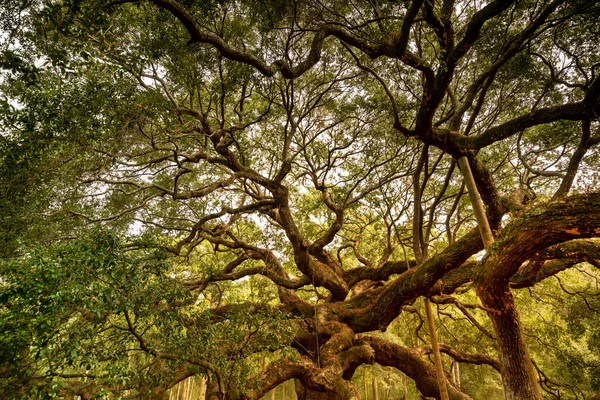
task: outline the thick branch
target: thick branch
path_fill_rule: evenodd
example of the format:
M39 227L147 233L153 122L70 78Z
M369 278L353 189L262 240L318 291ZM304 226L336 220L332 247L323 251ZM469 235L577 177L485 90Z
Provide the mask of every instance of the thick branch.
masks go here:
M390 343L378 337L369 336L362 339L372 347L375 351L375 361L382 366L390 366L395 367L414 380L417 387L424 396L440 399L439 388L437 382L435 369L434 365L421 359L421 354L416 351L396 344ZM449 383L448 388L449 395L451 400L466 400L471 398L459 391Z

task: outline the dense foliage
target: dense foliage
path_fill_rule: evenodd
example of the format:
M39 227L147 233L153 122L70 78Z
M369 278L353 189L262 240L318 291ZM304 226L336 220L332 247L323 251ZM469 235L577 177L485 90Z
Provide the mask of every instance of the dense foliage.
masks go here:
M0 15L0 391L2 398L169 398L173 387L197 375L207 379L206 399L257 399L292 379L298 399L357 399L380 386L379 395L442 398L422 297L433 303L450 399L588 399L600 389L600 216L600 122L600 2L587 0L431 0L371 1L193 0L108 1L100 0L27 1L3 0ZM473 212L478 203L471 199L458 160L467 160L496 242L485 250ZM367 373L375 385L367 389Z

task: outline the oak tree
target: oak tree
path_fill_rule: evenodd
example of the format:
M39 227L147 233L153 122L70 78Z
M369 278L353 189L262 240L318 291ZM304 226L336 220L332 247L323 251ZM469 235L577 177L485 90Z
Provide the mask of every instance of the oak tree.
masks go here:
M440 340L450 399L476 398L482 394L474 387L478 375L502 381L504 399L542 399L542 394L585 398L598 386L597 324L600 217L599 171L600 59L600 3L587 0L404 0L400 1L96 0L7 2L3 13L0 160L3 262L1 275L2 389L19 397L55 396L165 398L174 385L196 374L210 378L206 398L257 399L292 378L299 399L353 399L361 397L352 377L364 364L391 367L409 377L423 397L442 398L428 340L422 340L424 318L419 298L431 299L445 330ZM467 159L495 240L485 252L458 159ZM544 352L576 355L578 349L581 374L566 374L567 360L557 368ZM540 346L554 325L563 324L565 347ZM560 319L546 324L521 317L522 306ZM470 378L462 386L452 365L465 365Z

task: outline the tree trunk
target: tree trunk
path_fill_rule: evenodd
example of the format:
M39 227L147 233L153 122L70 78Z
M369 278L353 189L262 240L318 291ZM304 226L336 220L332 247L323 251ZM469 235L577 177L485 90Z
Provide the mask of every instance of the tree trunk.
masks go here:
M183 386L182 391L182 398L183 400L187 400L187 398L189 387L189 379L190 378L186 379L182 382Z
M374 372L372 375L372 380L373 396L373 400L378 400L378 393L377 378Z
M180 381L177 385L177 390L175 399L178 400L180 400L181 384L181 383Z
M494 241L493 235L486 215L484 206L473 176L467 157L462 156L458 161L461 171L463 175L473 210L484 246L487 250Z
M206 396L207 383L205 378L201 378L200 383L200 390L199 399L201 400L205 400Z
M195 376L190 376L192 377L188 378L189 382L188 393L186 400L195 400L194 397L195 388L196 388Z
M530 358L520 325L520 321L507 280L504 287L476 284L476 291L492 322L496 333L500 358L502 366L502 377L506 400L541 400L541 394L534 368ZM494 241L484 208L470 168L469 163L466 157L461 157L458 162L465 179L473 209L484 245L487 251Z
M508 287L492 292L488 290L476 290L492 322L496 334L502 371L502 377L506 400L538 400L542 399L535 371L521 329L519 316L515 306L514 299Z
M388 370L388 374L387 385L386 389L385 400L389 400L390 399L391 387L391 381L390 376L391 378L391 372L389 368Z
M455 361L452 366L452 371L453 383L455 387L459 390L460 390L461 381L460 378L460 363L457 361Z
M441 400L449 400L448 390L446 382L446 378L444 370L438 343L436 326L433 318L431 302L428 298L424 298L427 321L430 335L432 350L434 357L436 369L436 374L438 382Z

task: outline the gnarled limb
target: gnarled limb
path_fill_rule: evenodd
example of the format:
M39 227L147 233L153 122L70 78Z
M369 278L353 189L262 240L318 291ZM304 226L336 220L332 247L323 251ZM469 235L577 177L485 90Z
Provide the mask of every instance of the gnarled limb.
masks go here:
M434 365L421 359L421 355L417 351L395 344L388 342L383 339L371 335L361 338L375 350L375 361L382 366L390 366L395 367L414 380L417 387L424 396L440 399L440 394ZM468 400L470 397L459 391L449 383L448 388L449 395L451 400Z
M527 212L520 218L512 222L500 235L485 257L475 278L476 291L486 309L494 327L498 341L506 399L520 400L541 398L537 384L537 379L522 332L519 318L509 286L510 279L518 270L521 264L536 253L550 246L573 239L600 236L600 194L593 193L588 195L575 196L543 206L539 206L533 211Z

